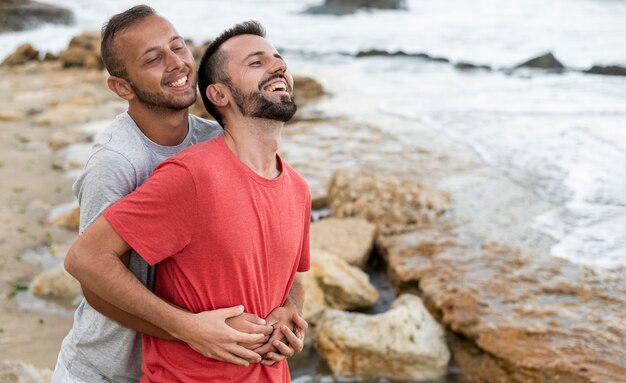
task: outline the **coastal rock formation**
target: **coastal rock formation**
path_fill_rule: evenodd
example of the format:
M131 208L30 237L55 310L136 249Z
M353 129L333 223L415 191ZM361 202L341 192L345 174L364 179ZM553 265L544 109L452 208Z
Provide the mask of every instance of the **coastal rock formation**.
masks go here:
M429 308L457 336L453 342L455 361L467 374L477 381L495 382L619 382L626 374L626 270L597 271L558 258L536 259L507 247L438 235L430 231L422 231L385 238L379 241L380 251L393 266L397 284L403 290L418 290Z
M536 57L520 64L514 67L515 69L524 67L535 68L547 69L552 70L556 70L560 71L565 69L565 67L562 63L558 61L554 55L551 52L546 54Z
M0 32L19 31L34 28L42 23L65 24L71 24L74 20L73 14L70 10L51 5L28 0L0 0Z
M413 379L418 380L435 379L445 374L450 356L444 337L444 330L432 317L417 296L407 294L399 297L393 304L390 310L383 314L369 315L331 310L325 312L317 323L315 335L315 347L323 359L327 362L334 374L349 375L381 376L402 379Z
M350 265L345 261L333 255L317 250L312 250L311 257L311 267L317 281L324 294L324 299L327 305L332 308L343 309L350 309L367 308L373 306L379 298L378 290L370 283L367 274L358 268Z
M71 299L81 294L82 293L79 282L64 269L63 264L60 264L47 270L36 276L30 284L28 289L31 294L44 298L50 298Z
M478 69L489 70L493 69L490 66L486 65L479 65L467 62L458 62L453 66L457 69L462 70L469 70Z
M626 67L619 66L615 65L609 66L602 66L594 65L589 69L584 72L594 74L609 75L622 76L626 76Z
M326 0L323 5L310 7L303 13L314 14L347 15L353 13L358 10L363 8L368 9L388 9L403 10L407 9L405 0Z
M417 182L397 178L357 169L342 169L335 172L331 180L328 193L329 206L334 217L361 217L376 224L379 234L387 235L395 233L405 232L431 223L446 211L450 201L450 197L448 193L433 189Z
M38 61L39 52L33 48L31 44L25 43L21 45L0 64L0 65L5 66L21 65L29 61Z
M104 66L100 57L100 46L101 38L99 32L84 32L79 35L74 37L70 42L67 49L59 53L59 58L65 68L76 67L89 69L102 70Z
M376 232L376 226L362 218L334 218L332 217L312 223L310 229L311 240L310 241L312 249L319 249L332 254L344 260L352 265L362 268L366 265L373 247L374 240Z
M39 369L31 365L21 361L9 360L0 360L0 382L7 383L39 383L50 382L52 378L52 371L49 369Z

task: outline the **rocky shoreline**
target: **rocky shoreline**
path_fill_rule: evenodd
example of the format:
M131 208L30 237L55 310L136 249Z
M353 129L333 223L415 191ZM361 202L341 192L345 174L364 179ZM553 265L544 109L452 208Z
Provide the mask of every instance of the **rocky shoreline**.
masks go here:
M297 97L303 108L285 130L281 154L309 181L314 198L314 209L326 209L331 216L312 223L312 271L307 274L305 316L312 326L307 343L311 348L294 364L308 369L316 350L333 374L343 376L366 376L369 381L445 381L450 359L463 371L464 380L483 382L617 382L626 375L626 270L598 271L540 254L545 247L540 239L528 246L505 240L499 244L483 231L489 220L508 214L497 209L516 208L505 199L486 201L477 197L478 190L464 187L480 177L495 178L487 169L478 168L478 161L425 132L422 146L410 146L389 135L375 125L367 125L349 117L324 117L318 106L333 96L312 78L297 77ZM52 207L71 201L71 175L84 166L71 155L88 147L89 134L84 125L110 119L124 109L124 104L105 88L105 75L97 58L97 35L87 33L76 37L65 52L42 62L32 59L0 66L0 139L0 173L12 187L1 189L0 229L5 233L0 243L0 362L0 381L32 382L47 381L62 339L71 324L71 317L23 310L14 296L22 292L50 299L71 301L79 292L76 284L60 267L45 269L21 258L27 250L44 246L59 265L68 242L74 238L77 225L75 209L64 216L51 217ZM369 312L382 298L365 270L379 256L397 300L382 312ZM298 382L315 382L320 372L299 373ZM523 210L532 197L509 192ZM196 104L193 111L202 115L203 109ZM499 179L503 189L514 187ZM478 209L485 217L472 217ZM461 182L462 187L445 187ZM520 231L511 224L515 236Z

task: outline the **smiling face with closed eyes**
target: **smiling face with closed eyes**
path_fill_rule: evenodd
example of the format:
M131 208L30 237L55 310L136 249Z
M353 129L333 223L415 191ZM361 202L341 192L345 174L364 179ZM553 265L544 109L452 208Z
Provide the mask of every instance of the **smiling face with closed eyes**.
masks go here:
M196 101L196 84L197 78L195 62L184 41L169 22L157 15L144 18L134 25L123 31L116 37L114 45L118 52L118 56L125 69L127 75L125 79L132 91L129 97L129 102L137 102L150 109L161 109L182 110L187 108Z
M293 79L284 60L278 53L275 48L262 37L254 35L239 35L225 42L221 48L228 57L225 70L228 77L226 84L230 91L234 102L244 116L283 121L287 121L292 118L298 108L293 99Z

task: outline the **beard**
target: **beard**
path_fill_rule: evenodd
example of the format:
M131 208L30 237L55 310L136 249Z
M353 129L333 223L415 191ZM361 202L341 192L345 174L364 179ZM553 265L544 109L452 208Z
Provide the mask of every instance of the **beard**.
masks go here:
M161 110L166 109L178 111L189 108L193 104L195 103L197 96L195 91L196 85L195 80L190 89L194 90L193 95L181 95L178 97L174 97L157 92L149 91L141 88L131 81L128 82L131 88L140 102L152 110Z
M257 90L248 93L244 93L238 89L228 80L227 85L233 95L234 100L244 116L287 122L292 118L297 110L297 106L292 97L286 95L282 95L279 101L273 101L266 98L261 91Z

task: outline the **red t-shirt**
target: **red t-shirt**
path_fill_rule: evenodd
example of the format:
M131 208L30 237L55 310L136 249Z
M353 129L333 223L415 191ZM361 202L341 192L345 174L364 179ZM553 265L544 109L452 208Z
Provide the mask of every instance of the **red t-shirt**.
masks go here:
M303 178L277 156L282 172L276 179L263 179L238 159L221 137L192 146L159 165L149 179L134 192L105 211L103 215L122 238L150 264L159 263L155 293L166 300L194 312L199 312L243 304L246 310L264 318L275 308L284 304L296 272L309 270L309 228L311 199L309 189ZM143 335L143 382L290 382L287 361L268 366L254 364L244 367L204 357L182 342L171 342Z

